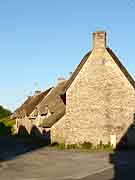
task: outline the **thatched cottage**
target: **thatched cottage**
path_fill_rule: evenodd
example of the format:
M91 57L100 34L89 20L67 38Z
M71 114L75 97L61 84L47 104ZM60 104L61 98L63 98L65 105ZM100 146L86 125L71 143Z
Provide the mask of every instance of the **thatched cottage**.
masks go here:
M37 91L36 91L34 95L27 98L25 102L16 110L12 116L12 118L15 118L16 120L16 132L19 133L26 133L39 136L44 134L46 132L50 131L50 127L59 119L65 114L65 105L64 101L61 97L61 94L63 94L63 87L65 86L66 82L66 80L63 80L59 82L56 87L54 87L50 88L43 92ZM46 122L46 126L45 128L40 126L41 122L42 124L44 120Z
M100 143L106 144L111 141L113 144L118 143L126 132L128 128L133 122L133 118L135 110L135 87L134 80L111 49L106 46L106 32L102 31L93 32L93 48L83 58L80 63L67 81L62 82L62 84L56 87L29 98L16 112L17 123L23 124L28 126L30 122L29 132L33 124L35 124L43 130L51 129L51 142L56 142L68 144L79 144L85 142L90 142L96 145ZM56 90L60 87L60 90Z

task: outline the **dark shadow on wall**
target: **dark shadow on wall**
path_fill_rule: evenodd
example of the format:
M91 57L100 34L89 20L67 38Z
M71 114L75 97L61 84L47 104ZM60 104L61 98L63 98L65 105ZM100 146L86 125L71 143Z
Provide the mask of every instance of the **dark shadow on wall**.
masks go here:
M21 125L22 126L19 126L18 134L16 135L21 136L29 136L29 134L25 127Z
M115 149L114 153L110 154L110 163L113 164L114 167L113 172L114 170L114 175L113 180L131 180L135 179L135 124L133 124L135 123L131 124L129 128L128 128L126 132L121 139L117 146L116 151Z
M24 126L20 126L18 133L19 134L13 135L12 132L12 127L8 126L10 127L5 126L4 123L0 123L0 161L10 160L11 159L16 158L16 156L24 154L38 149L47 146L50 142L50 132L42 134L40 132L40 136L37 136L37 131L39 134L39 129L34 126L31 131L31 133L30 135Z
M61 95L61 99L62 99L64 104L66 105L66 94L62 94L64 95Z
M41 134L41 132L34 124L31 130L30 134L32 137L36 137L37 139L37 137L42 139L46 145L49 145L51 143L50 136L50 130L48 131L47 132L45 128Z
M42 137L42 135L38 128L34 125L33 125L31 129L30 135L33 136Z

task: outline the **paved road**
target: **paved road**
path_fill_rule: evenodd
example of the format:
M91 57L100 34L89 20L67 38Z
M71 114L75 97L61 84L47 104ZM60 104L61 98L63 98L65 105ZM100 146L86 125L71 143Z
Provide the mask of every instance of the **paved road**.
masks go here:
M64 180L73 179L80 179L90 175L91 174L99 172L105 169L111 168L113 166L108 163L108 155L104 153L97 153L77 152L61 151L53 150L48 148L44 148L39 150L20 156L13 160L3 162L0 169L0 179L5 180L24 180L28 179L35 180L39 179L42 180L57 180L66 179Z
M86 152L60 151L48 148L43 148L38 150L31 152L25 154L17 157L14 159L9 161L5 161L0 164L0 180L111 180L115 175L115 179L120 179L124 180L131 179L135 179L133 174L135 169L134 158L135 153L118 153L117 156L115 154L111 155L108 153L98 152ZM113 164L110 163L110 157L112 162Z
M20 141L11 142L8 138L0 140L0 160L1 158L0 167L0 180L109 180L113 179L124 180L134 180L135 178L134 174L135 168L135 152L118 152L113 154L109 153L101 152L83 152L67 150L63 151L50 148L43 148L29 152L30 148L31 147L27 147L25 143Z

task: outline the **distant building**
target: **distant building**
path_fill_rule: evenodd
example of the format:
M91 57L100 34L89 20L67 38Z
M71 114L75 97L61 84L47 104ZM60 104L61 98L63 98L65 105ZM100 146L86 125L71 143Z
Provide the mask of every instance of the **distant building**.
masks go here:
M50 131L50 127L58 120L64 115L65 111L65 106L64 101L61 97L61 94L63 94L63 88L66 82L66 80L64 81L60 81L56 87L53 87L43 92L36 92L35 95L32 96L27 98L27 100L16 110L12 116L12 118L15 118L16 120L16 133L24 133L22 132L23 130L25 134L26 130L28 134L34 134L38 136L42 136L45 131ZM40 127L40 124L43 123L44 120L46 123L46 127Z
M76 69L70 76L67 81L62 81L56 87L29 98L15 113L18 129L20 125L24 125L30 133L30 130L34 124L42 131L43 129L47 129L51 130L51 142L56 142L68 144L79 144L85 142L90 142L96 145L100 143L106 144L111 141L118 143L121 139L128 128L133 122L133 117L135 110L135 86L134 81L126 69L121 63L111 49L106 46L106 33L103 31L98 31L93 33L93 49L85 55Z

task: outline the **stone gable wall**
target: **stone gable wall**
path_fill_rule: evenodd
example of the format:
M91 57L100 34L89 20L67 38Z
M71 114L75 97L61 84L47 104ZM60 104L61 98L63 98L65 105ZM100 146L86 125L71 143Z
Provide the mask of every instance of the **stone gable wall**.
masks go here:
M67 91L66 98L66 112L65 116L58 121L51 129L51 138L52 142L56 141L59 142L69 144L83 143L84 141L91 142L96 145L101 141L105 144L109 142L111 135L115 134L118 142L133 121L133 114L135 111L135 99L134 101L135 94L134 89L109 54L106 49L101 49L97 50L93 50L92 53L83 67L76 78L71 85Z

